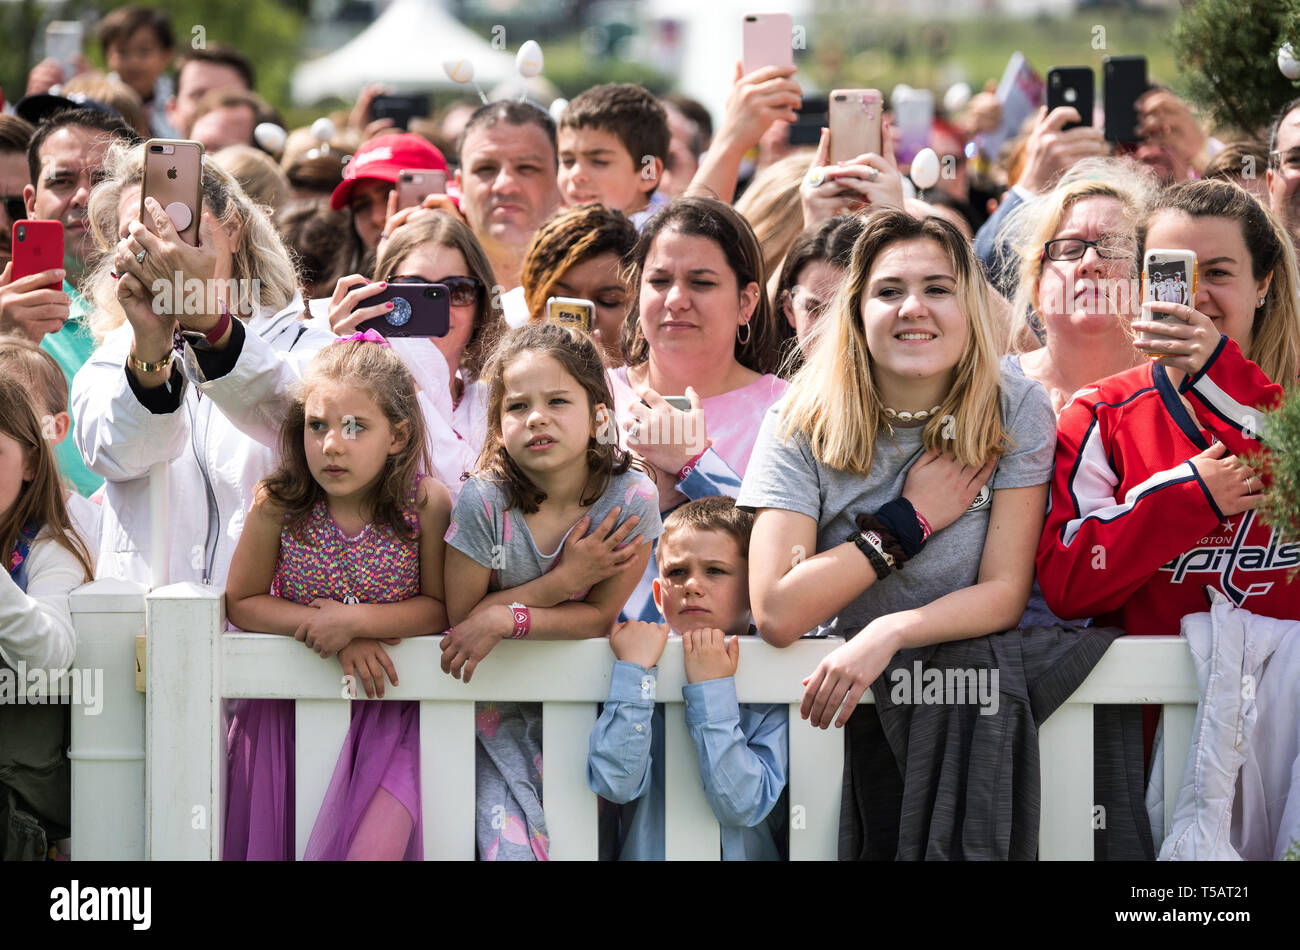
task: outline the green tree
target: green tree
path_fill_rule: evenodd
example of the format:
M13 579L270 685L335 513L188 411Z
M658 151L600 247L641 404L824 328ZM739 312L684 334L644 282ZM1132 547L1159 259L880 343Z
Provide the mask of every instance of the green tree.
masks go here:
M1217 125L1234 128L1249 134L1262 134L1273 115L1284 103L1300 94L1296 83L1281 74L1276 61L1279 47L1289 40L1300 50L1300 0L1200 0L1186 5L1173 30L1173 43L1188 96L1211 116Z
M1271 452L1265 463L1271 476L1271 486L1259 511L1259 516L1289 540L1300 539L1300 390L1291 392L1280 408L1269 415L1269 429L1268 434ZM1259 458L1256 465L1265 461Z

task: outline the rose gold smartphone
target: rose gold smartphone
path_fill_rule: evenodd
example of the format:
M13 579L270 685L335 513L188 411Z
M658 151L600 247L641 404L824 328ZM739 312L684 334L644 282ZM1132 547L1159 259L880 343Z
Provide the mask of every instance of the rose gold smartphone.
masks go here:
M397 185L398 194L397 209L419 206L429 194L446 194L447 174L444 170L435 169L411 170L401 169L399 173Z
M789 67L794 65L793 48L793 24L791 15L786 13L748 14L744 16L742 27L742 73L746 75L765 66Z
M836 89L829 95L830 162L835 163L847 161L867 152L882 154L882 115L883 98L881 92L875 89Z
M152 196L166 210L181 239L197 247L201 210L201 182L204 147L199 142L180 140L152 139L146 143L140 219L153 232L152 220L145 212L145 199Z
M1144 256L1142 275L1142 303L1167 302L1193 306L1197 289L1197 257L1193 251L1182 249L1152 249L1147 250ZM1153 321L1165 321L1180 319L1172 315L1153 311L1144 312L1144 318ZM1139 338L1138 343L1145 342L1145 338Z

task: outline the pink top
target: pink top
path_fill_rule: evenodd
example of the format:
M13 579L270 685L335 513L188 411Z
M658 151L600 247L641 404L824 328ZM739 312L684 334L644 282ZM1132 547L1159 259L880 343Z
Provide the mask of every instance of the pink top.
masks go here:
M300 604L309 604L316 598L355 603L391 603L405 600L420 594L420 560L418 543L399 540L388 525L367 524L358 534L350 537L342 531L329 513L326 502L323 498L315 505L309 520L297 534L282 528L279 555L270 594ZM419 480L423 475L417 475L405 513L407 523L418 535L419 523L417 504Z

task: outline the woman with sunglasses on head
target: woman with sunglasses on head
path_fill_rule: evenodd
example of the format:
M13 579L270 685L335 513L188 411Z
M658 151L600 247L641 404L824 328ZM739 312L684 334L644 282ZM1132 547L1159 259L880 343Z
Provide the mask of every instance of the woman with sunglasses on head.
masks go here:
M469 227L451 216L439 213L421 217L394 230L382 247L372 282L355 273L339 279L330 303L329 318L330 328L339 336L353 332L360 323L387 314L391 305L364 303L391 283L441 283L449 290L449 332L442 337L393 337L389 342L411 371L420 389L420 400L425 412L431 458L438 477L456 497L464 471L472 471L486 431L486 394L478 378L494 342L505 326L495 296L490 292L496 283L490 263Z

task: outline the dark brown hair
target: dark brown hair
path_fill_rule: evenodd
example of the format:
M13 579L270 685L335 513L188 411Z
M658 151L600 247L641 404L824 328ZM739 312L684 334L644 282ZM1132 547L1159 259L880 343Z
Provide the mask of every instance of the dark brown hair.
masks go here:
M662 565L663 552L670 534L679 530L689 528L726 534L735 541L741 557L747 559L754 518L754 512L736 507L734 499L726 496L711 496L690 501L678 507L664 519L662 534L656 550L656 564Z
M831 218L802 232L792 245L785 257L772 298L772 307L776 320L778 341L781 348L781 376L790 379L802 364L803 358L795 329L784 316L784 306L795 288L800 274L808 264L822 262L847 271L855 243L864 230L864 217L860 215L844 215Z
M1272 278L1263 306L1255 307L1250 352L1245 353L1272 381L1289 388L1293 386L1300 366L1300 305L1296 304L1297 280L1294 248L1286 231L1272 213L1244 189L1224 180L1203 180L1178 183L1164 190L1150 206L1137 227L1137 262L1143 261L1150 224L1159 214L1176 211L1194 218L1221 217L1237 221L1251 260L1252 277L1258 282L1271 272Z
M30 141L35 131L35 127L26 121L15 115L0 114L0 153L20 152L26 154Z
M296 533L307 523L317 502L327 495L311 473L304 446L305 404L314 384L329 380L363 388L373 398L394 430L404 426L408 438L402 449L386 457L381 476L369 500L367 515L374 523L387 525L398 539L414 544L419 539L406 520L407 506L417 472L431 471L426 452L426 434L422 411L416 397L417 387L408 369L391 348L373 342L338 340L322 348L306 369L281 429L280 467L260 483L258 488L285 511L287 529Z
M60 545L76 557L88 581L93 575L90 556L83 541L73 528L66 508L63 485L58 473L53 449L43 436L38 407L34 405L23 382L11 375L3 374L0 378L0 432L15 440L22 447L24 460L35 460L35 474L33 480L26 481L9 513L0 512L0 555L7 570L9 556L15 550L22 528L30 522L37 522Z
M373 280L384 281L398 273L398 268L409 255L425 244L458 250L463 256L470 272L483 286L471 334L461 358L461 368L470 382L480 377L494 342L506 329L499 299L500 294L490 262L477 239L469 227L449 214L435 213L418 219L395 230L385 244L374 269Z
M41 155L40 151L46 139L56 131L69 127L78 127L101 133L103 137L133 144L139 141L138 135L116 114L90 108L77 107L58 110L45 118L37 127L28 144L27 157L31 185L40 190Z
M666 112L662 104L640 85L628 83L612 83L590 87L568 103L561 116L558 127L576 129L591 128L608 132L617 137L629 155L634 167L639 167L645 156L666 160L670 138Z
M778 365L780 354L773 312L765 292L766 274L759 242L747 221L729 205L711 198L678 196L646 223L630 256L630 283L633 293L633 302L623 329L622 342L626 362L630 367L645 362L649 355L648 344L640 328L639 292L643 269L651 247L661 232L668 230L709 239L718 245L736 279L738 292L752 282L758 285L757 306L749 322L750 334L745 344L736 339L733 356L742 365L761 374L774 373Z
M510 331L502 337L484 371L484 378L488 385L487 434L478 462L476 474L496 482L506 496L508 508L518 507L526 514L536 512L547 496L533 483L508 454L503 441L501 420L505 393L504 373L521 353L535 352L550 356L570 375L587 394L594 424L598 403L607 407L606 434L612 434L614 424L614 403L598 348L589 335L554 324L526 324ZM581 500L582 506L592 505L607 490L611 477L625 473L632 465L631 455L619 448L614 438L593 438L588 441L587 462L589 475Z
M217 43L210 43L204 48L189 48L181 57L177 65L176 80L176 90L178 97L181 90L181 79L185 66L192 62L201 62L224 66L232 69L240 75L249 91L255 89L255 74L250 60L241 52L233 47Z
M599 204L587 204L559 211L546 221L535 234L526 252L520 278L530 316L540 315L555 284L572 267L604 253L614 253L622 261L635 246L637 235L635 228L624 215Z
M116 9L105 15L96 26L96 35L105 57L111 48L128 42L131 36L144 27L151 31L163 50L170 51L175 47L171 24L166 15L159 9L132 5Z
M548 112L526 101L497 101L483 106L474 112L463 128L457 141L456 152L458 165L464 168L463 151L469 135L478 128L490 128L502 123L516 126L535 125L544 132L550 144L553 163L558 166L556 126Z

